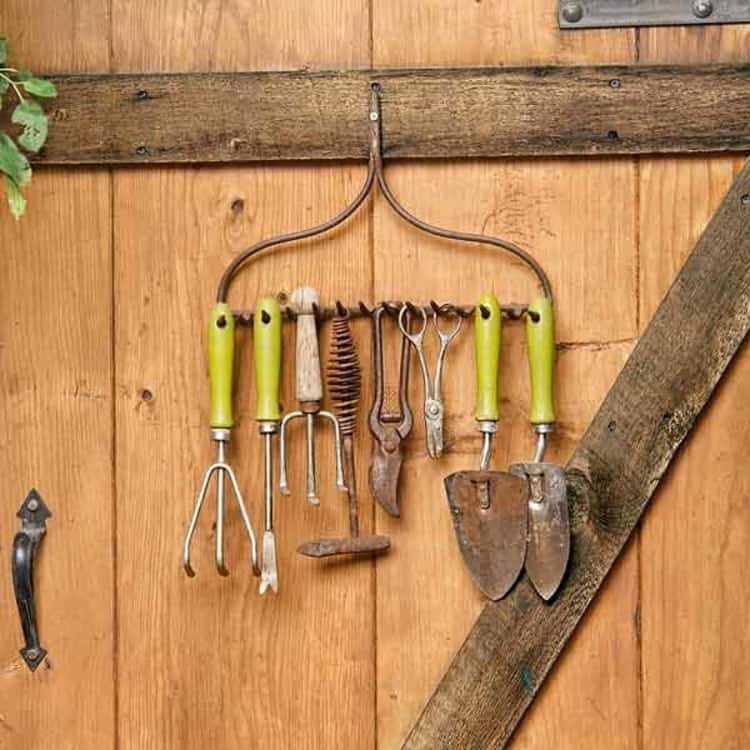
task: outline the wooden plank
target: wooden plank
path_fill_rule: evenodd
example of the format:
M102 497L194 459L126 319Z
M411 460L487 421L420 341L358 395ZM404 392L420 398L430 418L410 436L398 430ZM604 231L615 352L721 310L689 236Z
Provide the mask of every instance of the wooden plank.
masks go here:
M655 489L750 328L750 238L746 230L750 190L750 162L742 170L649 325L568 465L569 495L572 504L574 544L568 580L553 604L544 605L525 580L504 601L487 605L406 742L405 748L464 747L503 747L637 524Z
M106 172L83 169L75 173L52 169L35 174L27 193L29 202L26 216L18 223L11 218L1 193L0 220L0 470L4 481L0 514L2 572L0 586L3 613L0 624L0 746L29 750L66 749L97 750L115 747L114 629L112 443L112 342L110 178ZM85 71L106 68L108 16L105 3L65 1L51 5L48 13L35 13L21 0L0 3L0 28L11 37L12 60L38 72L63 69ZM10 577L10 547L19 523L15 513L30 487L36 486L54 513L35 565L35 590L41 639L49 654L34 674L29 672L17 650L24 644ZM10 96L3 96L3 107L9 107Z
M261 598L247 564L248 547L235 505L226 506L226 544L230 578L219 578L213 564L213 501L206 506L195 541L196 579L187 580L178 563L184 531L204 469L215 456L208 429L208 393L203 334L219 276L226 263L251 241L323 220L336 212L360 185L362 166L279 166L195 170L127 169L115 174L118 401L119 588L121 597L120 732L122 747L237 748L374 748L374 583L371 563L322 565L295 554L296 545L312 537L346 529L346 498L334 489L330 431L321 426L316 436L322 506L312 509L301 495L303 443L298 423L290 433L292 498L277 497L276 510L281 593ZM236 7L230 24L221 22L220 0L187 7L181 1L158 4L180 22L152 26L143 43L140 31L154 4L118 2L114 18L116 60L121 68L140 66L184 69L205 64L205 49L184 39L212 39L212 65L224 67L299 63L305 59L346 66L367 63L367 49L339 36L336 26L317 22L318 14L338 18L340 2L292 2L264 8L265 23L254 23L257 11L251 2ZM370 274L368 217L365 211L334 236L275 253L243 272L231 289L230 302L248 308L260 296L306 283L318 286L324 299L367 297ZM257 529L262 519L262 444L255 425L250 335L241 332L236 399L238 421L229 451ZM285 326L284 410L294 408L293 329ZM367 30L367 4L357 1L348 8ZM299 43L267 47L266 29Z
M261 160L360 159L367 158L367 91L370 81L379 80L383 87L384 147L387 158L434 158L742 151L750 149L750 66L744 65L682 67L674 66L621 66L368 70L264 72L167 75L68 76L56 79L61 93L55 104L49 141L38 161L50 164L91 164L245 162Z
M559 425L551 443L550 459L563 461L570 455L625 360L636 333L637 229L635 169L629 160L487 161L391 164L386 171L395 193L422 218L446 226L507 236L527 247L541 260L551 277L557 301L558 333L564 343L557 372ZM473 334L469 326L450 347L445 382L447 453L439 462L425 456L420 374L413 363L411 402L418 420L407 447L401 519L391 519L378 511L377 527L394 538L393 555L378 562L378 747L399 747L485 604L468 576L455 540L442 482L445 473L476 466L481 443L474 418ZM624 62L633 58L633 32L584 35L561 34L550 2L468 4L460 0L408 3L393 1L376 6L373 21L376 65L523 65L595 61ZM637 743L638 658L634 625L637 602L637 559L632 555L599 603L584 639L573 646L518 738L518 747L597 749L610 745L612 721L620 728L621 748L631 748ZM427 237L400 221L382 200L375 201L375 298L450 299L460 295L469 302L489 287L504 300L530 300L537 292L532 278L517 263L498 254ZM533 453L533 434L528 423L528 382L523 326L509 324L505 330L501 383L501 421L492 464L499 469ZM398 346L395 333L387 340L392 354Z
M660 497L641 528L642 575L643 747L738 748L747 743L750 714L746 699L750 692L750 609L744 597L735 595L744 585L743 567L750 538L750 517L745 499L750 490L745 469L746 455L738 436L747 432L750 360L746 345L703 418L699 429L690 437L660 490ZM641 230L641 320L648 320L692 245L705 226L742 163L734 157L708 159L643 159L640 172ZM746 59L750 28L728 26L710 29L655 29L642 33L640 50L643 61L694 63L709 61L731 62ZM691 679L681 679L688 669Z

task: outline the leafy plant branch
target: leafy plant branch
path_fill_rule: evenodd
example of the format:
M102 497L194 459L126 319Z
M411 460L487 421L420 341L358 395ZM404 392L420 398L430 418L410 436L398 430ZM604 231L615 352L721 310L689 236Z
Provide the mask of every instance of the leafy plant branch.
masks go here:
M35 77L30 71L7 66L8 44L6 37L0 33L0 96L0 109L4 105L3 98L10 89L17 102L10 118L12 123L21 126L22 130L16 140L0 129L0 171L3 175L5 192L10 210L16 219L23 215L26 207L26 200L21 189L30 182L32 171L27 157L23 152L37 153L46 142L48 131L48 118L38 100L57 96L57 92L53 83L47 80Z

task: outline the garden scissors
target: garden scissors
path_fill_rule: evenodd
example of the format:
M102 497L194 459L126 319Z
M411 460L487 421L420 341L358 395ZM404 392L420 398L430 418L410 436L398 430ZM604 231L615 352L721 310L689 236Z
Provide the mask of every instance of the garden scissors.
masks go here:
M427 326L428 314L420 307L404 305L399 312L399 327L403 336L415 347L423 376L424 390L424 413L426 433L427 453L432 458L438 458L443 454L444 442L443 428L444 418L444 405L442 399L441 386L442 374L448 346L460 331L463 322L461 316L457 314L457 323L451 331L445 332L439 328L437 311L433 315L433 322L440 344L436 361L434 381L430 379L430 374L424 351L424 337ZM405 316L410 309L413 314L422 316L422 328L413 334L405 321Z

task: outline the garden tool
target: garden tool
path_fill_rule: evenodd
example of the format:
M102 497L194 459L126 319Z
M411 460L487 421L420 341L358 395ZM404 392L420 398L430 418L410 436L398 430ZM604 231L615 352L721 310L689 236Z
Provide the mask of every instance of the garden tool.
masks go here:
M448 345L456 337L462 326L462 318L458 314L456 326L449 332L443 332L439 327L437 311L433 315L433 321L440 345L436 360L434 382L430 377L429 369L424 351L424 336L426 331L428 314L421 308L412 307L412 312L418 312L422 317L422 328L415 333L411 332L405 317L409 308L406 304L399 312L399 326L403 335L414 347L417 353L423 378L424 396L424 413L427 451L430 458L438 458L442 455L444 447L444 405L442 400L441 381Z
M368 420L369 428L375 440L369 473L369 485L371 494L390 515L399 517L398 488L403 457L402 443L407 437L413 427L413 417L408 401L408 394L410 343L406 338L402 338L399 378L399 412L384 412L385 387L384 379L382 317L387 313L386 305L380 305L372 311L373 337L374 397ZM406 326L410 326L410 313L407 308L405 315Z
M570 538L566 480L564 470L558 465L543 463L548 434L552 431L555 419L553 395L553 375L555 348L553 308L549 299L541 298L528 307L526 325L531 397L530 421L537 435L537 446L532 462L511 465L510 471L528 482L530 496L528 504L529 526L525 568L537 592L548 601L558 589L567 567L570 549Z
M527 511L529 492L526 480L511 473L488 471L499 414L498 380L502 331L502 313L495 295L486 294L481 297L475 313L475 348L477 381L476 418L483 437L479 471L460 471L445 478L447 497L460 550L471 575L482 592L491 599L498 600L510 590L523 568L526 545Z
M216 474L217 479L216 494L216 518L215 561L220 575L228 575L224 562L224 524L225 478L229 479L250 544L250 563L255 576L260 574L257 561L257 546L255 534L234 472L226 460L226 448L233 424L232 407L232 387L235 340L235 321L230 307L225 303L217 303L211 312L208 324L207 344L211 402L210 419L211 435L217 446L217 460L206 470L185 537L183 551L183 567L190 578L195 575L190 560L191 543L212 476Z
M337 555L378 553L390 547L390 537L378 535L360 535L353 441L361 390L361 372L346 310L340 304L332 323L332 342L328 370L328 384L336 415L339 421L342 436L346 487L348 492L350 537L332 538L322 538L304 543L298 547L298 553L311 557L320 558Z
M318 291L308 287L301 287L292 292L291 303L297 317L296 340L296 397L301 408L284 416L281 423L280 438L280 492L285 495L290 495L287 479L286 452L286 433L289 423L296 418L304 418L306 422L307 468L307 500L314 505L320 504L317 494L316 477L314 424L315 417L321 417L331 422L334 427L336 484L339 490L346 491L343 475L343 465L340 427L337 419L331 412L320 410L323 393L315 313L320 301Z
M264 594L270 587L274 592L278 592L278 581L275 538L273 527L273 483L272 436L277 433L280 419L280 391L282 328L281 310L275 298L263 298L256 305L254 317L254 340L256 400L256 418L264 444L264 491L265 521L262 548L260 594Z

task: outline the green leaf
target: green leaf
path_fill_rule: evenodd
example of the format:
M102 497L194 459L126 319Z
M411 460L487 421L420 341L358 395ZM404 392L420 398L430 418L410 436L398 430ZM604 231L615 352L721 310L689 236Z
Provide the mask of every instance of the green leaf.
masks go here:
M22 186L29 183L31 177L31 168L27 159L18 148L11 138L6 134L0 131L0 171L8 175L17 185Z
M28 81L33 78L33 74L27 69L21 69L16 73L16 77L17 81L22 82Z
M8 48L7 38L0 34L0 65L5 64L7 60Z
M9 81L4 76L3 78L1 74L0 77L0 95L4 94L8 89L10 85Z
M18 186L9 176L5 175L5 189L8 203L11 213L17 221L24 214L26 206L26 200Z
M34 78L30 78L30 79L23 81L22 84L27 93L40 97L45 97L45 98L57 96L57 90L52 82L44 79Z
M41 106L35 101L26 100L17 105L11 117L11 121L24 127L23 133L18 138L18 143L29 151L36 153L40 150L47 138L48 126L47 118Z

